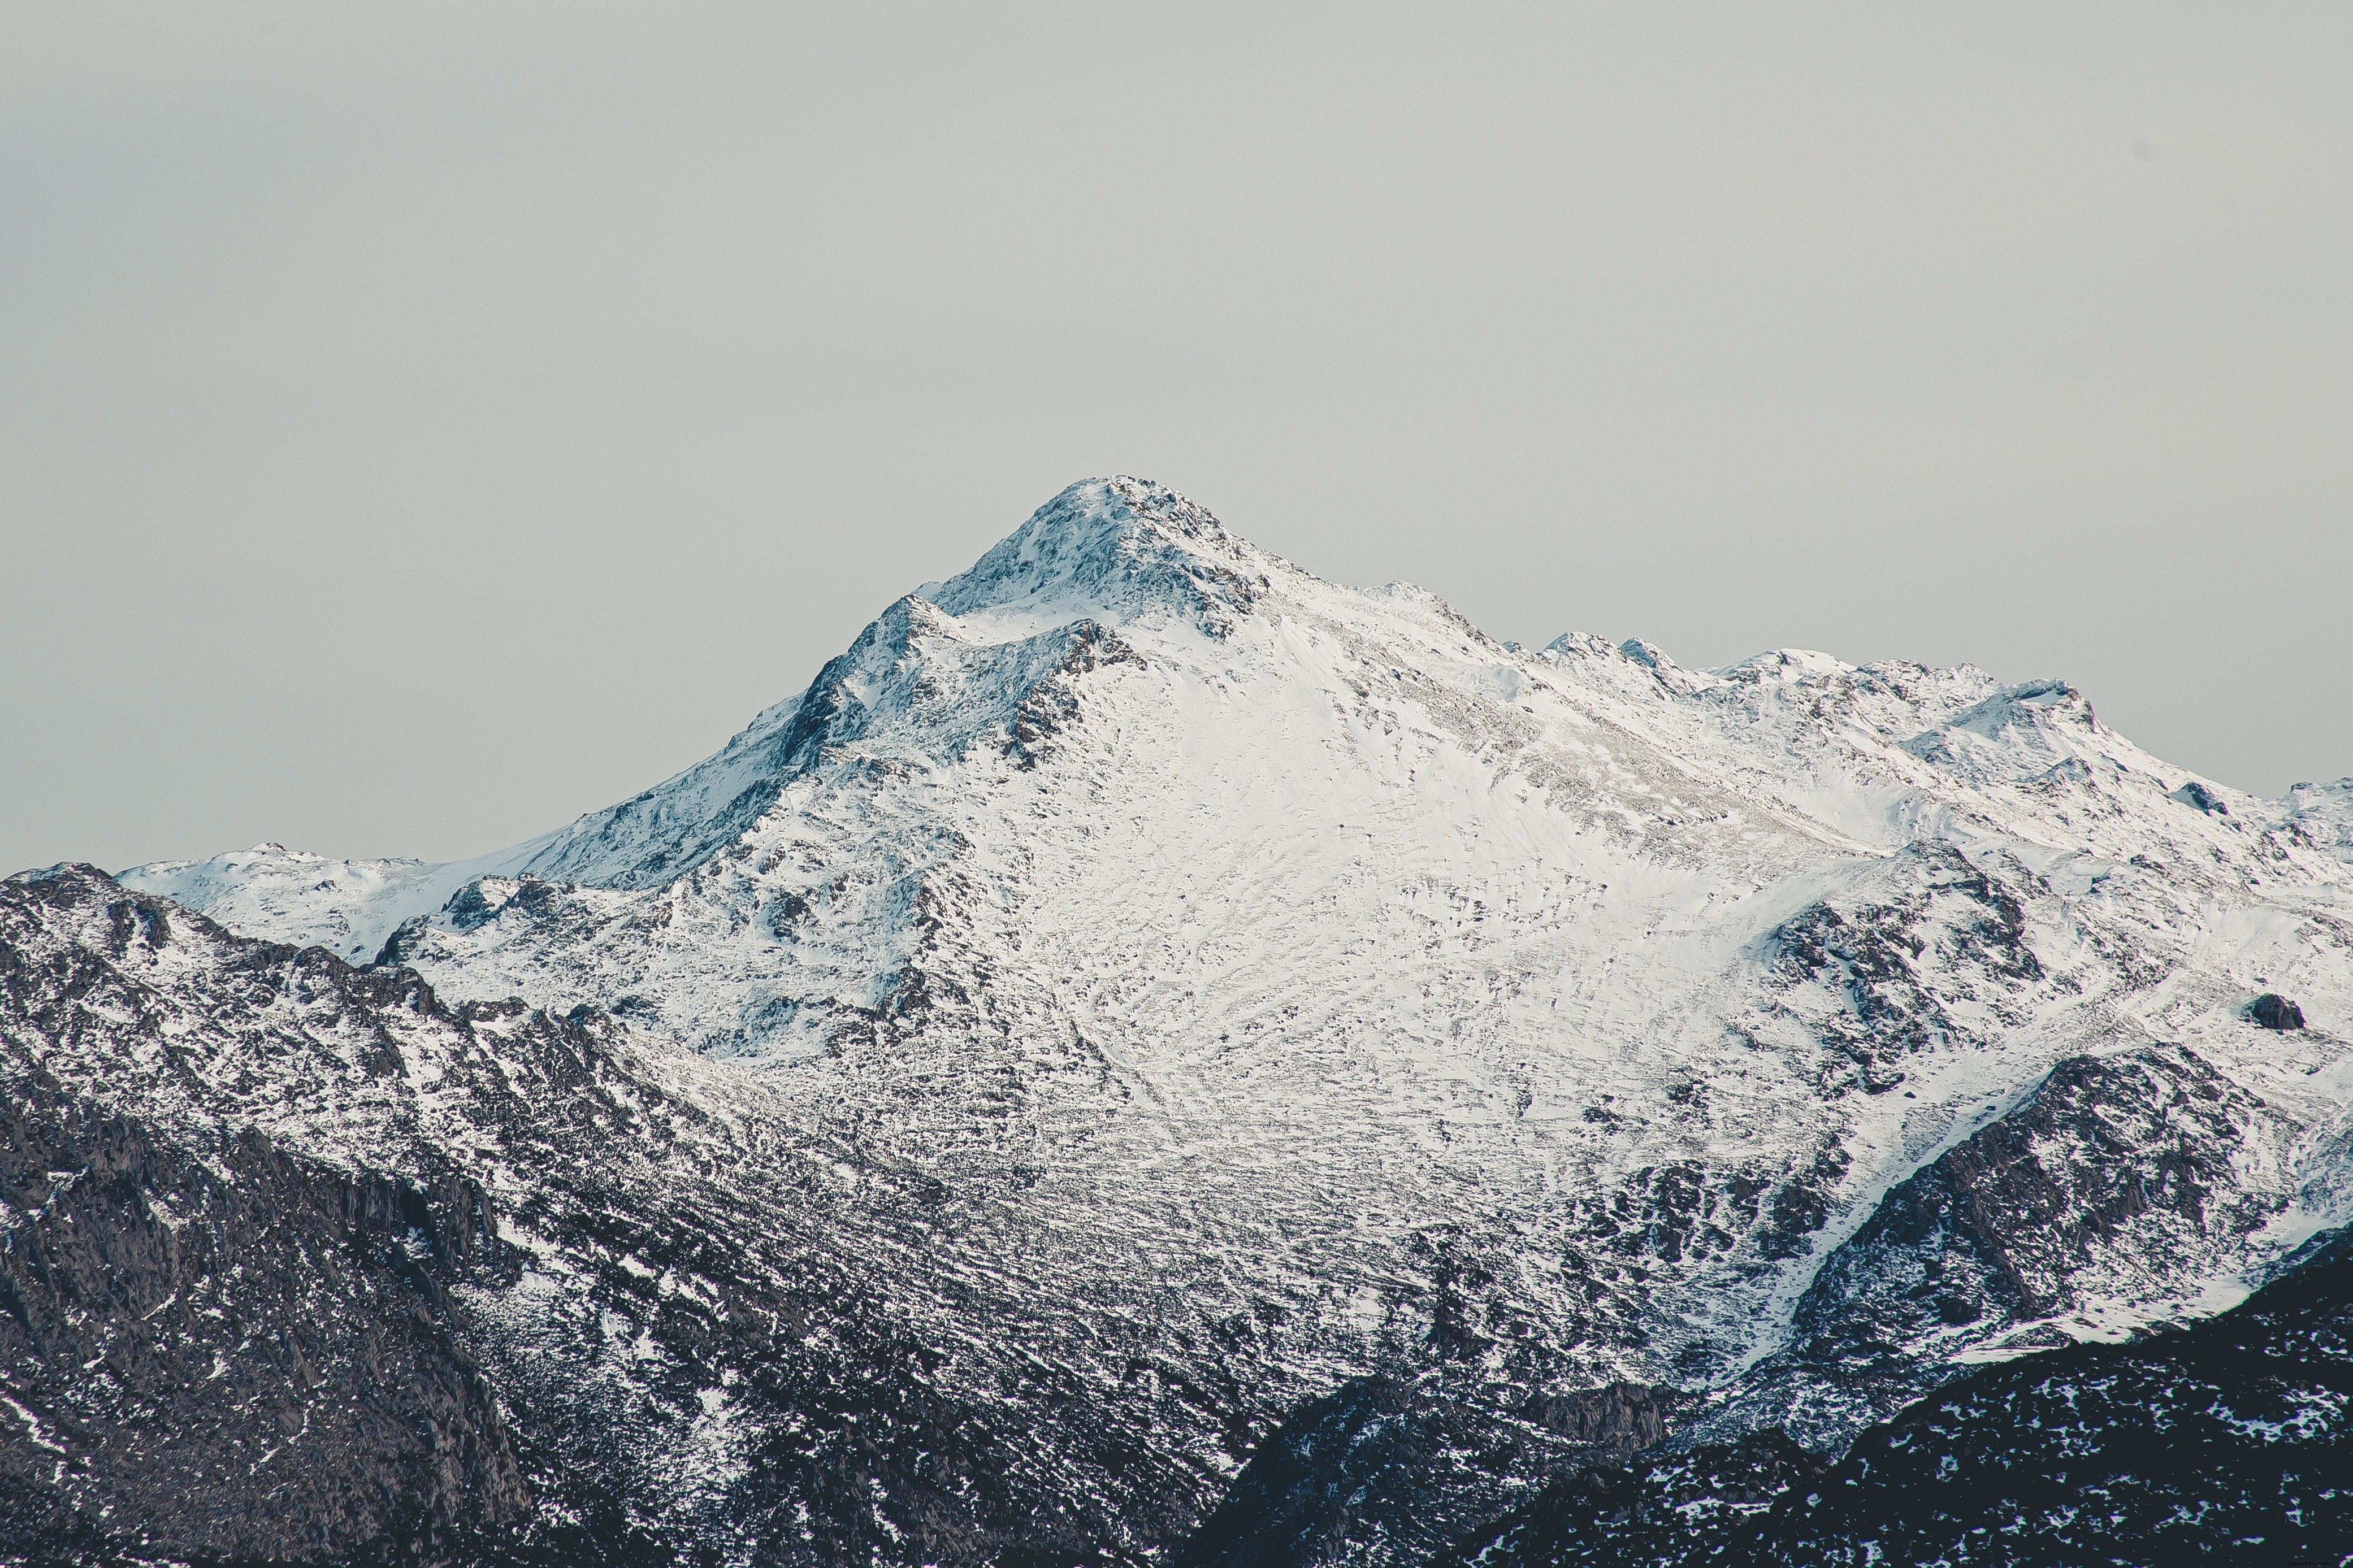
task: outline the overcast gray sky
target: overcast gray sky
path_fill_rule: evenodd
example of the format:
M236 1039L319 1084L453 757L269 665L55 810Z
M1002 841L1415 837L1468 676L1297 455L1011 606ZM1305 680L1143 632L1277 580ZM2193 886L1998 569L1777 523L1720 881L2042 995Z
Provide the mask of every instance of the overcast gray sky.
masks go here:
M198 855L269 837L335 853L453 856L499 847L621 796L711 752L758 708L797 689L892 597L960 568L1071 479L1134 471L1187 490L1247 535L1332 579L1420 582L1497 636L1643 635L1694 666L1785 645L2069 677L2136 741L2219 780L2266 793L2353 768L2353 6L1641 6L128 5L0 4L0 867Z

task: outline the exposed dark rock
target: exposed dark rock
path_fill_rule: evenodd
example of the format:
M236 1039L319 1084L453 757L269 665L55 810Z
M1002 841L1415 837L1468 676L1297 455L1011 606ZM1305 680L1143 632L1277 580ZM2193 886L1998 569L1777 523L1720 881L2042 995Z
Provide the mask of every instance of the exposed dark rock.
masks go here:
M2277 1031L2293 1031L2306 1028L2306 1021L2300 1007L2294 1002L2275 993L2267 993L2257 997L2247 1008L2247 1016L2260 1026Z
M1618 1455L1651 1447L1664 1437L1681 1399L1672 1392L1640 1384L1620 1383L1595 1389L1540 1394L1521 1407L1516 1414L1546 1430L1599 1454Z
M2073 1308L2073 1275L2129 1227L2148 1267L2196 1268L2210 1234L2238 1236L2268 1217L2232 1197L2232 1163L2249 1128L2263 1116L2263 1105L2185 1047L2165 1046L2061 1062L2030 1098L1889 1190L1864 1225L1824 1261L1797 1308L1790 1348L1751 1371L1735 1424L1756 1419L1751 1401L1804 1399L1807 1414L1788 1416L1810 1441L1838 1444L1869 1420L1883 1417L1934 1386L1943 1357L1934 1352L1947 1331L1966 1326L1980 1340Z
M160 1143L149 1127L76 1103L52 1078L16 1075L0 1104L0 1196L8 1222L0 1264L0 1384L17 1428L0 1448L0 1488L14 1500L0 1521L0 1552L89 1552L109 1543L146 1555L332 1562L390 1549L417 1560L453 1561L532 1517L535 1506L490 1384L462 1342L467 1321L448 1287L468 1279L503 1284L515 1271L480 1186L450 1177L427 1189L404 1180L323 1170L251 1132L226 1135L200 1155Z
M1016 707L1010 733L1005 743L1006 754L1025 769L1035 768L1053 737L1079 716L1082 705L1076 678L1110 664L1143 665L1144 659L1123 639L1096 621L1082 620L1063 629L1068 649Z
M2229 809L2226 803L2211 790L2201 783L2194 780L2186 783L2174 793L2174 797L2200 811L2210 815L2229 816Z
M1887 900L1841 909L1825 901L1803 910L1774 931L1767 952L1777 978L1787 990L1816 985L1839 1001L1835 1012L1799 1015L1826 1048L1821 1085L1831 1091L1843 1085L1876 1095L1903 1082L1902 1059L1940 1046L1975 1043L1979 1026L1966 1023L1944 1004L1951 987L1931 983L1927 972L1936 969L1979 976L1995 985L2041 981L2044 971L2026 935L2025 906L2017 889L1947 847L1914 845L1898 858L1907 873Z
M1851 1164L1851 1158L1836 1143L1826 1142L1819 1148L1810 1166L1794 1173L1772 1193L1767 1223L1760 1233L1759 1252L1764 1258L1778 1260L1797 1257L1808 1244L1807 1239L1828 1220L1833 1190Z

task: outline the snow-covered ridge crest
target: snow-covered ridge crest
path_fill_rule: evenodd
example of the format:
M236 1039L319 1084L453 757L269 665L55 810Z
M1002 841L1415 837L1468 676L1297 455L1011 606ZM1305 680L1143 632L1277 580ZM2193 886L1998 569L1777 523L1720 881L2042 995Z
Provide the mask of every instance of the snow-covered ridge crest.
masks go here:
M690 872L740 838L770 811L791 781L889 729L918 744L895 747L902 762L953 760L987 729L1018 729L1019 706L1069 661L1134 658L1117 637L1086 616L1060 617L1039 628L966 624L919 594L892 602L843 653L828 661L804 694L765 711L716 756L621 804L582 818L497 871L608 889L640 889L660 886Z

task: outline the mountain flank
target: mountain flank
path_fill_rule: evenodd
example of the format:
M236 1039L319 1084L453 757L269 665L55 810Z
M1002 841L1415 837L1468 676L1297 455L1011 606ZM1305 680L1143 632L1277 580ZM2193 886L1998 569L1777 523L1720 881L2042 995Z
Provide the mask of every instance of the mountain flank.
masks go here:
M0 1076L5 1076L0 1551L23 1561L1023 1563L2066 1560L2102 1529L2157 1561L2264 1540L2321 1552L2342 1523L2325 1468L2342 1431L2338 1234L2353 1214L2353 780L2247 797L2141 752L2068 683L1784 650L1702 672L1642 642L1499 643L1419 589L1340 587L1258 548L1166 487L1124 477L1072 485L962 574L918 587L710 758L601 812L464 863L335 860L274 845L120 872L61 866L0 883ZM2182 1435L2176 1466L2134 1447L2135 1411Z

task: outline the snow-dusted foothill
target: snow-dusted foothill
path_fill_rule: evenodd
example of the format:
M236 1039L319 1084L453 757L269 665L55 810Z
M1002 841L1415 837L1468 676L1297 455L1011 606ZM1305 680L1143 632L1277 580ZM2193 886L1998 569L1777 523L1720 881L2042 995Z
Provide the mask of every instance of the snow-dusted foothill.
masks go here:
M2353 780L2261 801L2166 764L2105 727L2072 686L1786 650L1699 672L1648 644L1567 635L1539 649L1497 643L1419 589L1337 587L1251 545L1173 490L1122 478L1072 485L966 572L892 604L846 652L702 764L539 839L460 865L332 861L275 847L121 872L121 893L171 900L245 937L325 949L347 984L427 984L444 1009L499 1008L612 1032L665 1094L739 1141L703 1163L748 1194L746 1166L789 1150L818 1176L727 1211L838 1258L918 1357L926 1395L1028 1427L1012 1487L1062 1467L1069 1507L1112 1560L1162 1549L1212 1510L1262 1436L1301 1411L1356 1409L1347 1390L1437 1388L1514 1433L1477 1505L1493 1517L1580 1449L1547 1415L1609 1388L1656 1416L1662 1440L1735 1444L1774 1430L1824 1456L1967 1367L2198 1320L2242 1300L2314 1236L2353 1215ZM496 1376L554 1377L588 1289L571 1265L490 1289L470 1323ZM989 1560L990 1522L928 1558L911 1542L945 1494L883 1479L861 1528L885 1561ZM349 1171L385 1166L378 1126L318 1116L301 1126L303 1153ZM923 1199L923 1244L865 1250L874 1171ZM121 1114L168 1124L183 1091L132 1072L78 1089ZM628 1153L635 1224L676 1199L663 1143ZM470 1132L462 1107L443 1140L492 1194L513 1163ZM249 1101L202 1114L280 1137L269 1083L311 1048L290 1046ZM741 1417L746 1453L796 1418L775 1403ZM2249 1011L2267 993L2294 1003L2304 1028L2263 1027ZM1166 1517L1117 1527L1137 1491L1149 1475ZM690 1530L692 1488L650 1525Z

